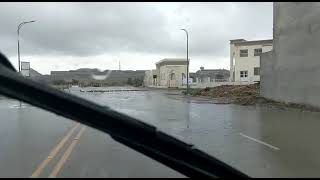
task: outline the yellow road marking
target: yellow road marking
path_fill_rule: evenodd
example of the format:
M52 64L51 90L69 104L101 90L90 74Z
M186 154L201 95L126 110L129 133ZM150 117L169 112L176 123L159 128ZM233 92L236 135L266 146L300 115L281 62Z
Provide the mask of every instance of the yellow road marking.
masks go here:
M31 178L35 178L39 177L39 176L43 170L47 165L56 155L67 141L71 136L76 129L80 126L80 123L77 123L63 138L59 143L50 153L46 159L38 166L36 170L32 173Z
M81 136L85 129L85 126L82 127L82 128L74 139L65 152L54 168L52 172L50 173L49 178L56 178L56 177L61 169L62 169L63 166L68 159L73 150L75 146L78 142Z

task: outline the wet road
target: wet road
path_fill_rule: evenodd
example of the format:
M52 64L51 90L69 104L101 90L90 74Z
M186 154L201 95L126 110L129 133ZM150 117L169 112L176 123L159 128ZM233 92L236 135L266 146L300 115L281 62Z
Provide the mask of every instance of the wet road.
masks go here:
M208 101L191 99L179 95L169 94L166 90L98 93L86 93L74 90L73 93L103 105L107 105L117 110L157 126L159 129L187 142L194 144L200 149L222 160L253 177L320 177L320 154L320 143L318 139L320 135L320 113L302 112L295 110L283 110L261 107L230 105L218 105ZM149 158L114 141L107 135L93 129L29 105L25 104L20 108L16 100L0 99L0 113L1 117L0 132L0 177L7 177L158 177L185 177L180 174Z

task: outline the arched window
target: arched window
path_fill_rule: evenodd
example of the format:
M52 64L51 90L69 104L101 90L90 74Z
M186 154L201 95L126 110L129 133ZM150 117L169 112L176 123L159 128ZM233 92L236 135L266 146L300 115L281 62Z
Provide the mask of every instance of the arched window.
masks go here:
M186 77L185 73L182 73L182 79L186 79Z
M185 73L182 73L182 77L181 81L182 85L186 83L186 77Z
M173 71L170 75L170 80L175 80L175 73Z

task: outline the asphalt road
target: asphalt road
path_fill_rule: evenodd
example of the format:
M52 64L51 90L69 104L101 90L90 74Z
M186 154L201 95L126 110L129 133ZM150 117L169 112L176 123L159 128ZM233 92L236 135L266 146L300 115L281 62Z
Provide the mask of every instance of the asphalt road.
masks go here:
M293 109L289 110L272 109L264 107L229 105L217 105L210 101L184 97L164 90L148 91L108 92L104 93L84 92L73 90L71 92L100 104L109 106L119 111L135 117L159 127L163 131L183 140L196 145L200 149L220 159L253 177L320 177L320 154L320 143L317 139L320 135L320 113L302 112ZM114 141L106 134L43 110L26 104L19 108L19 102L7 99L0 99L0 177L185 177L179 173L149 158Z

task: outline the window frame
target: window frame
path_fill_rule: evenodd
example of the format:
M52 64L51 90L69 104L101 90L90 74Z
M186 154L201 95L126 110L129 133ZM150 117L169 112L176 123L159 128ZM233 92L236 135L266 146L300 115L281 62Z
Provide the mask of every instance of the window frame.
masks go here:
M249 50L247 49L240 49L239 52L239 56L242 57L248 57L249 54ZM246 53L240 52L242 51L246 51Z
M248 70L242 70L244 71L240 71L240 78L247 78L248 76Z
M254 67L254 76L260 76L260 67ZM256 73L256 68L257 70L258 73Z
M255 48L254 51L254 56L259 56L263 53L262 48ZM256 54L256 50L261 50L261 52L257 53Z

